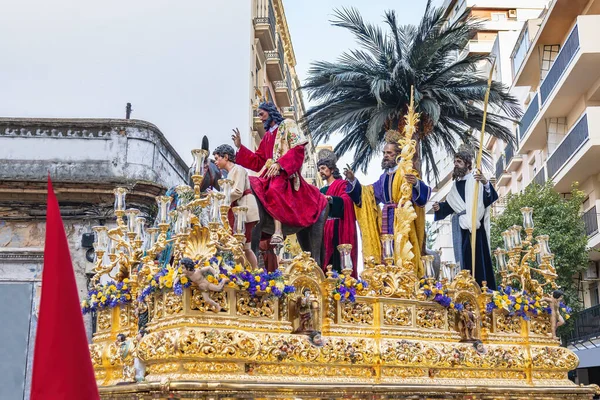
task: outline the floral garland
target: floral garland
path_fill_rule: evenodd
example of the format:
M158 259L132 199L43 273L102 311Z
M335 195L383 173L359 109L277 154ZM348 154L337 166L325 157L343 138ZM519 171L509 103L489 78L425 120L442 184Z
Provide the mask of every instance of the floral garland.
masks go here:
M443 289L443 286L441 282L437 282L430 286L427 282L425 278L420 279L420 287L423 291L426 300L434 301L446 308L453 309L457 311L462 311L464 308L464 304L455 302L447 294L447 290Z
M337 280L333 292L333 298L338 301L345 302L349 302L354 303L356 299L356 292L368 287L367 282L361 279L349 278L334 271L332 277Z
M550 315L552 311L550 306L546 304L540 296L530 294L526 291L519 291L509 286L505 287L500 286L497 291L489 291L493 294L491 300L486 306L486 312L491 313L495 309L501 309L507 311L510 316L515 315L525 320L530 320L530 317L535 317L544 314ZM561 301L558 309L562 312L565 319L569 319L572 311L570 307L567 306Z
M230 257L217 256L212 258L208 261L212 266L219 269L220 273L220 278L229 280L228 285L229 287L247 291L251 297L256 297L265 294L280 298L290 293L295 292L295 287L287 284L280 270L272 272L268 272L262 269L255 269L245 268L240 264L235 264ZM206 279L210 280L210 276Z
M83 314L107 308L113 308L117 306L126 304L131 302L132 299L129 285L129 279L125 279L121 282L110 281L104 284L96 286L95 288L89 291L86 299L82 301L81 305Z
M153 276L148 275L146 285L138 297L138 301L144 301L147 296L155 292L162 290L168 290L172 289L175 294L181 296L183 293L183 289L191 286L191 281L183 273L183 269L181 266L177 268L177 273L179 278L175 283L175 273L176 269L171 266L167 266L162 268Z

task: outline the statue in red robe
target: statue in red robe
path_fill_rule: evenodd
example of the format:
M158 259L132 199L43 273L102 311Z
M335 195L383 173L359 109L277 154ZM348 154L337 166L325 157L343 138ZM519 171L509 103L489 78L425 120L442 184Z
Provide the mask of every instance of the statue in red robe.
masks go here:
M301 176L301 168L304 162L305 145L309 142L300 131L294 121L282 117L273 103L263 103L259 106L258 114L265 126L266 131L255 153L241 144L240 132L234 129L233 141L238 150L236 156L237 164L259 173L257 177L250 177L250 184L255 195L275 221L275 231L271 239L271 244L279 244L283 242L282 225L298 227L307 227L313 225L327 205L327 201L317 188L307 183Z

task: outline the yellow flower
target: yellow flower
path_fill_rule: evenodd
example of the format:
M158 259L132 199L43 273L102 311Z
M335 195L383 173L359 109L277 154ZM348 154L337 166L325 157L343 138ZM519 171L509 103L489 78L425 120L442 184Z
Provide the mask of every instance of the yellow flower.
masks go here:
M209 283L213 283L215 282L215 278L211 275L208 275L207 278L206 278Z
M565 314L565 320L567 320L571 317L570 316L569 314Z
M230 281L228 284L229 287L233 288L237 285L232 281Z
M111 291L112 291L116 290L116 286L112 284L111 284L108 289Z
M450 304L450 308L454 309L455 305L452 301Z
M228 277L224 274L220 274L220 278L223 279L227 278Z
M180 278L180 282L183 284L185 284L189 281L188 280L187 276L183 276Z
M540 305L539 301L536 301L534 304L534 306L537 307L535 308L540 307Z
M363 285L362 283L358 283L356 286L357 291L358 290L362 290L363 289Z
M516 310L520 310L521 306L520 304L515 304L515 308Z
M243 286L245 287L243 288L248 288L250 284L249 282L244 282Z
M205 261L204 264L204 266L210 266L210 262L209 261Z
M258 285L256 285L255 288L255 290L259 291L260 290L260 286Z
M243 268L240 264L236 264L236 266L234 268L233 272L236 273L240 273L243 269Z
M429 289L429 285L424 285L423 288L425 289Z
M122 290L126 290L127 289L127 285L123 285L122 288Z
M258 276L255 276L255 280L256 282L260 282L261 280L260 276L256 275Z
M221 262L222 258L221 256L218 256L216 257L219 263Z
M154 280L151 281L151 286L156 286L156 281Z
M270 280L269 282L269 286L274 286L276 285L276 281L274 280Z
M504 300L508 300L508 294L507 296L506 294L502 296L503 301Z
M334 297L335 300L339 300L341 299L341 295L339 293L335 293L333 297Z
M266 287L265 291L266 293L270 293L271 291L271 287Z
M521 302L522 304L522 300L520 297L516 299L516 302L520 304Z
M122 281L126 284L130 282L129 278L126 278Z
M131 296L128 294L126 294L125 297L128 301L129 300L131 299Z
M347 298L349 297L350 293L351 292L346 291L344 297Z
M524 311L528 311L529 310L529 306L527 305L526 305L522 308L524 308Z
M105 302L107 300L106 297L102 296L100 300L101 302Z

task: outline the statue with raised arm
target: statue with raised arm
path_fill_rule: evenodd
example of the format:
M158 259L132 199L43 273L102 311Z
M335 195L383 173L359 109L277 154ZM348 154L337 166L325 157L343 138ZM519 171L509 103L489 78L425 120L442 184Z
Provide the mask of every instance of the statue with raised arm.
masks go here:
M207 278L208 274L219 278L219 271L212 266L208 265L201 268L196 268L194 261L189 258L184 258L179 262L183 267L183 274L192 282L196 284L202 293L203 299L205 302L213 307L217 313L221 311L221 307L217 302L210 298L209 291L220 292L229 279L221 279L218 284L211 283ZM174 280L174 284L180 280L178 275Z

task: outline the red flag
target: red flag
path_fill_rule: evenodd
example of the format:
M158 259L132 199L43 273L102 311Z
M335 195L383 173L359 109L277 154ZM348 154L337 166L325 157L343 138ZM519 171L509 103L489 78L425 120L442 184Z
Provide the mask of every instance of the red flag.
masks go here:
M48 176L48 187L46 229L42 283L42 289L35 346L30 400L97 400L99 396L91 360L68 244L57 200L53 190L51 179Z

